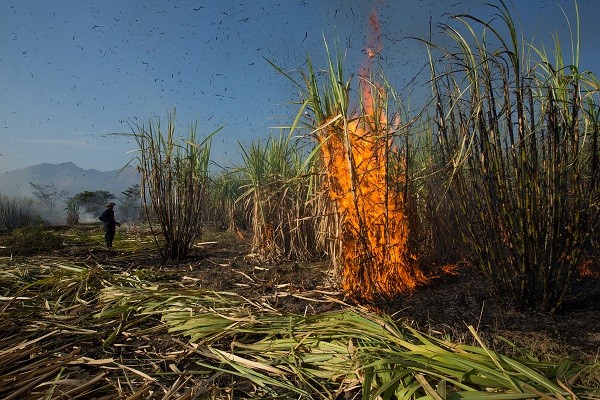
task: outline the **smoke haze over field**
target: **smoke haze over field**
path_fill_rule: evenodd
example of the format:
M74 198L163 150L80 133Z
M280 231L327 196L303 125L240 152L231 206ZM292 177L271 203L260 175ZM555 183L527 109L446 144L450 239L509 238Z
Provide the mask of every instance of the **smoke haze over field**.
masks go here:
M23 197L36 199L35 208L38 214L46 221L53 224L64 224L66 220L66 200L82 192L104 190L114 195L114 200L118 201L123 197L122 192L135 185L140 183L140 176L132 166L122 170L116 170L104 172L93 170L85 170L70 162L69 162L60 164L40 164L21 169L0 173L0 195L12 197ZM60 194L46 204L35 197L34 190L30 182L45 187L50 185ZM79 213L81 222L95 222L99 219L97 215L86 214L82 208Z

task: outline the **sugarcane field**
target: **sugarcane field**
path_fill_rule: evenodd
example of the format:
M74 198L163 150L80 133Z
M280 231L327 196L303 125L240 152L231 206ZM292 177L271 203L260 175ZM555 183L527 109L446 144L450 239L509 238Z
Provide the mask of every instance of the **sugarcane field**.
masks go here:
M357 68L345 61L345 43L322 35L322 46L293 60L261 59L294 99L290 123L263 139L234 145L240 161L231 167L215 167L213 147L225 126L206 132L199 123L182 121L175 106L162 117L129 118L126 132L115 133L135 146L127 165L139 180L119 197L100 190L68 194L52 184L29 182L36 199L11 197L0 191L0 399L249 399L600 400L600 80L579 62L580 16L586 9L575 2L566 5L570 42L561 42L557 33L547 47L522 36L518 7L500 1L487 4L492 16L486 20L463 9L435 27L446 39L410 38L422 51L424 85L413 90L426 93L423 106L409 106L412 81L397 87L385 74L386 39L376 8L368 15L368 32L360 45L363 56ZM47 217L61 215L52 224Z

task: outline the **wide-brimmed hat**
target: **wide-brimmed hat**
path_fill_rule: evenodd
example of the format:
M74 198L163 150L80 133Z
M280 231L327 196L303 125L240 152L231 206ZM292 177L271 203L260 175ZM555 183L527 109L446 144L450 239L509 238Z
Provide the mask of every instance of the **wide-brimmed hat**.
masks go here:
M107 207L116 205L117 204L113 202L109 202L106 206Z

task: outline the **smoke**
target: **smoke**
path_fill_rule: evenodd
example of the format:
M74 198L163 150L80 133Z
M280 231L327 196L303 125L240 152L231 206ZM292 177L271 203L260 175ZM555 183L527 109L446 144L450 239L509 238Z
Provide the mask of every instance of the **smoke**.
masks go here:
M82 223L88 223L99 222L99 215L96 215L92 213L86 212L79 212L79 222Z
M58 203L53 205L49 205L39 201L35 201L33 208L34 213L48 225L55 226L60 226L67 225L67 205L66 201ZM79 223L99 223L99 216L94 213L83 210L78 211L79 219Z
M54 226L65 225L66 223L66 210L63 209L67 206L62 204L50 205L43 203L39 201L35 201L33 208L34 213L42 219L46 224Z

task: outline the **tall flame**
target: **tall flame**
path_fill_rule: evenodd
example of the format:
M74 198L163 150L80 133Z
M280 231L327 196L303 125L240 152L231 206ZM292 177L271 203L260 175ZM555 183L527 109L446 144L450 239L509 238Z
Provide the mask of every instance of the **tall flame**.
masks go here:
M361 72L361 85L363 114L349 120L332 121L319 131L318 138L328 179L329 195L336 205L341 225L341 266L342 284L344 290L355 296L370 300L376 295L392 296L400 292L411 291L420 283L425 282L426 278L417 265L415 257L408 252L408 221L403 209L405 199L399 188L403 187L403 178L399 176L390 177L387 170L390 152L395 151L391 146L390 134L394 127L389 123L384 108L387 93L383 88L369 81L370 62L372 55L381 51L380 36L376 15L372 14L369 20L374 33L367 49L368 59Z

